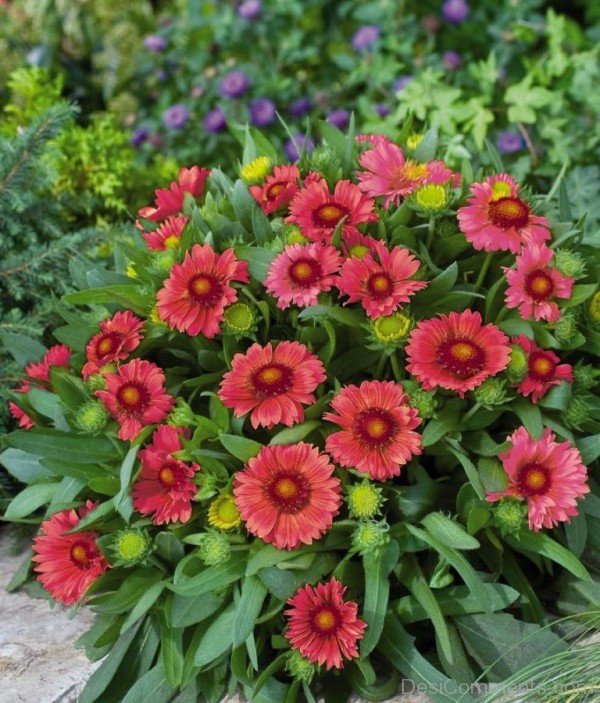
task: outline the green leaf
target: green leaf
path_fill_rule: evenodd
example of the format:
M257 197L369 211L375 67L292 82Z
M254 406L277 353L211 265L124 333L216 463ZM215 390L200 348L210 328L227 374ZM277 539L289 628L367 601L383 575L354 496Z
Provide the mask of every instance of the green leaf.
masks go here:
M588 464L592 462L600 456L600 434L595 435L576 440L576 445L580 452L584 464Z
M134 683L120 703L169 703L173 695L176 691L176 687L171 685L167 680L161 662L147 672Z
M463 527L440 512L431 512L421 522L432 536L450 546L460 550L467 550L478 549L480 545L477 539L467 533Z
M119 452L116 446L106 437L95 437L79 436L72 433L49 429L40 429L36 428L31 430L18 430L7 435L6 440L10 446L36 456L55 459L61 459L75 463L91 464L101 461L111 461L119 458Z
M582 303L594 294L597 288L597 284L577 284L573 286L571 297L563 302L563 307L573 307Z
M260 282L264 282L267 276L269 266L275 257L277 252L265 248L245 246L236 246L235 251L237 258L248 262L248 268L251 276Z
M51 367L50 371L51 385L53 390L60 398L65 405L72 410L76 410L89 399L88 395L81 380L72 376L64 369L60 367Z
M63 296L63 300L74 305L110 303L116 303L139 314L143 315L147 314L150 303L150 297L140 293L137 285L113 285L99 288L93 288L67 294Z
M184 658L183 651L183 628L174 629L166 621L162 620L160 629L161 647L161 660L166 679L171 686L178 687L182 683Z
M569 549L576 557L581 557L586 544L588 532L586 518L584 514L579 514L571 519L570 523L565 523L565 532Z
M171 606L171 625L175 628L184 628L207 619L220 608L223 603L224 596L218 596L213 593L205 593L199 596L191 597L174 594Z
M245 577L242 587L241 596L236 608L233 624L233 629L232 642L234 649L245 642L252 633L256 620L260 613L264 600L267 594L267 589L256 575Z
M157 583L149 584L147 588L138 599L126 618L121 627L120 634L122 634L138 620L145 615L158 599L163 591L166 584L162 581Z
M5 350L14 358L18 365L24 367L30 362L37 361L43 357L46 352L46 348L36 340L30 337L21 334L5 332L0 332L0 338Z
M286 428L280 431L273 436L270 441L270 445L279 444L293 444L302 440L314 430L321 426L323 422L316 420L301 423L290 428Z
M260 208L255 204L252 210L251 221L255 241L260 245L267 243L272 238L272 231L269 219L265 215Z
M59 487L59 483L40 483L28 486L15 496L10 503L7 508L4 515L4 519L9 521L22 519L50 501Z
M225 434L219 434L219 440L225 449L232 455L241 461L245 463L251 458L257 456L263 445L253 440L235 435Z
M537 439L541 438L543 431L543 419L540 409L525 398L517 398L511 405L511 407L528 432L533 438Z
M194 662L195 666L203 667L210 663L222 655L232 646L233 630L233 625L236 613L235 605L232 603L229 607L218 616L206 631L202 637L194 657Z
M460 450L460 445L453 440L447 438L446 441L451 451L463 467L471 485L480 499L484 499L485 495L485 491L482 483L476 468L469 458Z
M585 581L593 580L587 570L577 557L564 547L543 533L536 533L528 531L522 531L517 538L508 535L504 539L511 547L517 551L527 553L529 552L543 556L559 564L569 571L577 577Z
M128 496L128 490L134 464L136 460L138 447L134 446L129 451L123 460L120 469L119 474L120 488L118 493L114 497L114 504L115 508L119 513L123 502Z
M246 555L242 553L236 553L226 562L218 566L210 567L205 569L197 575L192 577L175 574L175 580L174 584L169 586L176 594L191 596L199 596L223 587L241 578L246 570Z
M309 319L321 317L328 317L342 324L353 327L357 327L364 323L365 319L364 315L361 311L339 307L340 306L317 304L319 305L310 306L302 310L298 315L298 319Z
M23 483L30 483L40 478L51 476L52 472L42 465L39 458L23 451L18 449L9 448L0 454L0 464L4 466L9 473L18 480Z
M427 131L418 145L414 152L414 159L419 162L426 162L435 159L437 149L438 137L438 130L436 126Z

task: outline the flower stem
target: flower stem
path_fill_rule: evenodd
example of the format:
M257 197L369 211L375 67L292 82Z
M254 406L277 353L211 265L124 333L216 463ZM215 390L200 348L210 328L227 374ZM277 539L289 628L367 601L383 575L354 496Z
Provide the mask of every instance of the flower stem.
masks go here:
M426 239L426 248L428 252L431 247L433 241L435 225L435 218L430 216L428 227L428 231Z
M484 280L492 260L493 256L493 252L488 252L485 258L477 279L475 283L474 292L477 292L481 286Z
M461 422L465 423L481 408L481 404L477 401L473 407L462 417Z
M396 380L396 381L400 382L402 379L402 374L398 364L397 354L398 353L394 351L390 356L391 363L393 374Z

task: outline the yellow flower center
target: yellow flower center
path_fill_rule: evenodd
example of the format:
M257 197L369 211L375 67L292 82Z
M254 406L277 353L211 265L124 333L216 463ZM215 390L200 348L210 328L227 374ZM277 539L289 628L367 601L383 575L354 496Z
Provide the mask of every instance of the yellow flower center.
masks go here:
M126 386L121 389L120 398L124 404L134 406L138 404L140 400L140 393L138 389L132 386Z
M504 181L499 180L492 184L492 193L491 200L493 201L511 196L511 186Z
M474 358L477 352L475 348L471 345L467 343L462 342L458 342L451 346L450 351L455 358L460 361L468 361Z
M349 255L358 258L362 259L369 252L369 248L363 245L358 245L351 247L348 251Z
M175 249L178 247L180 239L176 236L175 235L171 235L164 240L164 244L167 249Z
M297 495L299 491L297 486L291 479L287 478L281 478L275 485L274 489L277 494L282 498L287 499L293 498Z

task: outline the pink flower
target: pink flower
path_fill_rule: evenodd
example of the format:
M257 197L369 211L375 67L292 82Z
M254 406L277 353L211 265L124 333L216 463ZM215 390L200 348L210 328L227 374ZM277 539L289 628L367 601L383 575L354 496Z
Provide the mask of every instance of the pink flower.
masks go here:
M235 502L248 531L279 549L294 549L303 544L309 544L318 539L329 529L342 501L339 478L332 476L335 468L326 454L321 453L313 446L303 442L292 445L276 445L263 447L257 456L251 459L243 470L236 472L234 486Z
M360 165L367 170L356 172L360 189L371 197L385 196L384 206L388 208L394 202L397 206L403 198L409 195L417 188L428 183L444 184L451 182L455 184L458 177L440 161L434 161L426 163L419 163L405 158L403 151L398 145L386 140L377 140L374 148L364 152L359 159Z
M374 201L364 196L356 185L347 180L341 180L336 183L333 194L330 194L327 182L323 179L317 181L313 181L297 192L290 204L290 214L285 221L297 224L304 235L313 241L330 244L332 235L339 222L345 217L342 229L342 237L346 237L351 233L356 232L359 224L375 221L379 218L374 212Z
M198 489L193 480L195 473L201 469L197 463L186 464L172 455L183 449L182 437L184 433L183 428L175 428L168 425L160 425L154 432L151 443L138 453L142 466L141 473L132 486L132 499L134 508L143 515L151 515L153 524L158 525L173 522L185 523L191 518L192 504Z
M521 347L527 356L528 373L517 389L525 397L531 395L531 401L536 404L547 392L550 388L565 381L573 382L572 366L568 364L561 364L558 356L551 351L544 350L537 346L534 342L524 335L519 335L513 342Z
M297 166L293 165L283 165L279 166L274 166L272 174L267 177L265 181L261 186L253 185L249 187L249 191L252 196L258 203L265 214L270 214L288 205L299 189L298 183L300 179L300 172Z
M371 320L390 315L405 303L409 302L411 295L429 285L424 281L408 280L419 270L420 262L405 248L396 246L390 251L381 242L377 242L375 250L365 254L363 258L352 257L347 259L342 266L337 286L341 294L348 297L348 303L360 302Z
M129 310L116 312L113 317L100 322L100 332L92 337L86 347L86 353L87 363L83 366L82 373L83 378L86 379L92 374L98 373L102 367L112 362L126 359L133 350L139 345L141 338L141 331L144 323Z
M288 602L291 607L284 613L289 621L289 627L285 635L293 649L297 650L312 663L324 664L327 670L334 668L342 669L344 659L352 659L358 657L357 641L363 637L366 624L357 617L358 607L355 602L342 600L347 588L333 577L328 583L320 583L315 587L309 584L300 588Z
M420 322L411 334L406 349L408 363L406 368L421 384L426 391L438 387L454 390L462 397L469 391L480 385L485 379L498 373L507 366L510 356L510 348L507 337L493 324L483 325L481 315L477 312L466 310L460 313L454 312Z
M223 312L226 307L237 300L237 291L229 284L233 281L248 283L247 262L237 260L232 249L228 249L220 255L215 252L210 245L195 244L186 254L181 264L176 264L172 267L170 275L157 295L157 306L159 317L170 326L191 336L202 334L210 339L220 331L220 324L224 318Z
M163 251L169 249L174 249L178 247L180 238L184 227L190 218L183 216L173 216L168 217L157 229L147 232L143 232L142 235L146 241L149 249L153 251Z
M70 362L71 350L64 343L50 347L40 362L32 362L27 365L25 370L30 379L48 383L50 380L49 372L51 367L54 366L65 368L69 368Z
M234 356L231 370L224 375L218 395L222 402L228 407L234 409L235 417L241 417L251 411L251 423L254 428L261 426L270 428L280 423L289 426L304 419L303 406L315 402L314 390L326 377L322 362L303 345L295 341L283 341L274 348L270 342L264 347L254 343L245 354L238 353Z
M115 373L105 374L106 390L99 390L94 394L101 399L111 416L121 425L118 435L121 440L134 440L143 427L163 420L173 407L174 398L165 392L164 384L165 376L161 369L153 363L145 360L135 359L119 367Z
M518 308L520 315L523 319L535 318L535 320L543 319L553 323L560 319L560 310L554 299L558 298L567 299L571 298L574 279L564 275L555 268L549 265L553 257L553 251L545 246L529 245L521 250L520 255L516 257L516 269L510 268L504 268L506 278L508 285L505 301L508 308Z
M381 245L381 241L370 236L364 235L357 230L346 235L348 236L343 237L341 245L342 251L345 257L353 257L362 258L368 253L376 254L377 248Z
M35 423L29 415L21 408L15 403L11 401L8 402L8 407L10 414L14 419L18 421L19 428L24 429L30 429L35 426Z
M335 413L327 412L322 418L338 425L343 429L328 436L326 440L326 449L338 464L367 474L377 480L386 480L400 474L401 469L413 456L421 453L421 437L414 429L421 423L417 411L408 404L408 398L401 385L388 381L365 381L359 386L351 385L343 388L331 401L331 406Z
M459 209L457 213L460 229L475 249L489 251L509 250L516 255L522 246L532 244L542 246L546 240L550 238L549 223L546 218L534 215L529 205L518 196L519 186L508 174L500 174L489 177L482 183L471 184L471 195L466 206Z
M183 167L179 170L178 180L171 183L169 189L159 189L155 191L155 206L144 207L139 210L138 215L143 218L155 221L161 221L170 216L180 213L184 204L185 193L189 192L193 198L200 198L204 194L206 181L210 174L210 170L193 165L190 169Z
M541 439L537 440L530 436L524 427L519 427L508 439L512 445L509 449L498 456L507 474L508 486L504 491L487 494L487 500L493 502L505 497L513 497L527 500L530 530L539 531L542 527L550 528L577 515L577 500L589 492L587 469L582 463L579 451L568 442L557 443L556 438L550 429L545 429Z
M337 275L341 262L341 258L338 252L334 247L313 243L305 245L295 244L286 247L271 263L265 283L268 292L278 300L277 306L283 310L293 304L303 307L316 304L318 296L321 292L329 291L337 279Z
M369 134L367 133L358 134L355 138L356 142L361 143L368 143L375 147L382 143L393 144L393 142L385 135L378 133Z

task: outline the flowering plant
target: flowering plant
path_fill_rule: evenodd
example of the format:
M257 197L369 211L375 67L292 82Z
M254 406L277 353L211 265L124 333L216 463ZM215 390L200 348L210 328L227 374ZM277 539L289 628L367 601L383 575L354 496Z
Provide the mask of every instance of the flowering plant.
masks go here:
M353 135L324 124L325 146L286 164L268 142L248 129L240 174L236 181L218 169L186 168L139 213L137 245L117 244L114 272L73 260L70 272L79 289L57 304L65 323L54 332L59 343L31 363L10 407L22 428L7 435L0 460L11 474L29 484L11 503L4 518L18 522L46 507L33 547L34 574L54 599L68 605L86 602L99 616L81 642L92 660L108 655L87 684L80 701L137 700L151 693L153 701L219 699L239 686L255 701L344 700L351 691L376 701L395 693L400 675L426 684L435 703L456 700L444 691L479 678L500 681L541 654L565 649L564 639L547 623L558 615L587 612L599 606L592 574L599 573L600 500L593 476L600 453L599 349L598 238L568 220L568 195L560 179L546 197L526 193L505 170L492 146L493 174L465 159L459 174L437 159L437 134ZM11 585L14 589L27 577L29 558Z

